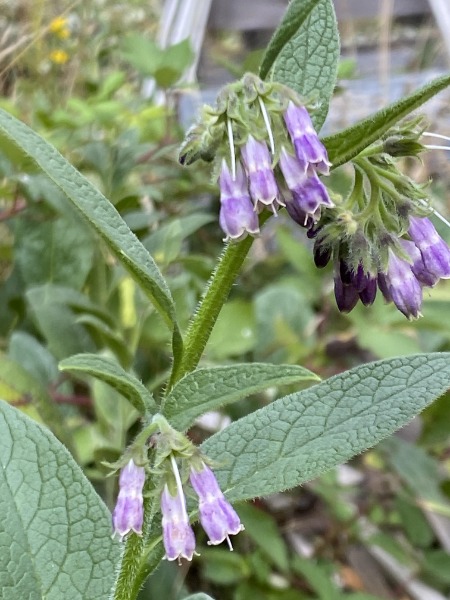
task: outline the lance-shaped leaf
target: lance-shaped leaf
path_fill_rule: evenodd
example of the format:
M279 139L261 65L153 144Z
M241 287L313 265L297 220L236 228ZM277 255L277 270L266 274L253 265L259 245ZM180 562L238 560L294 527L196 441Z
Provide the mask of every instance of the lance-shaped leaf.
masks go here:
M59 363L59 369L63 371L69 371L73 373L81 373L92 376L110 385L125 397L142 414L148 413L153 414L157 411L155 402L152 395L138 379L128 373L118 364L101 356L94 354L85 353L72 356L64 360Z
M270 43L262 63L260 73L264 78L272 66L271 78L290 87L306 99L314 100L317 104L317 108L311 116L318 131L325 120L328 110L329 102L335 86L339 53L339 37L334 9L332 0L292 0L286 14Z
M65 447L49 432L4 402L0 402L0 510L2 517L0 521L0 586L3 600L32 599L60 600L65 597L74 600L102 600L108 596L113 584L116 565L119 558L119 544L111 539L111 515Z
M329 158L335 168L347 162L358 155L364 149L382 137L393 125L450 85L450 74L436 79L410 95L390 105L336 134L322 139L327 149Z
M151 300L167 324L173 331L174 350L178 356L181 349L181 335L178 329L173 300L167 284L152 257L128 227L112 204L50 144L23 123L0 108L0 143L4 149L18 150L47 176L65 195L88 221Z
M360 366L303 391L289 395L237 421L207 440L201 448L206 455L217 462L215 472L228 498L234 502L285 490L309 480L364 451L406 424L417 414L450 387L450 353L431 353L391 359Z
M276 365L262 363L238 364L223 367L201 368L187 375L175 385L167 397L162 412L175 428L183 430L189 427L195 419L206 412L245 398L250 395L263 391L270 387L291 384L297 384L308 381L316 382L321 379L310 371L299 366L291 365Z

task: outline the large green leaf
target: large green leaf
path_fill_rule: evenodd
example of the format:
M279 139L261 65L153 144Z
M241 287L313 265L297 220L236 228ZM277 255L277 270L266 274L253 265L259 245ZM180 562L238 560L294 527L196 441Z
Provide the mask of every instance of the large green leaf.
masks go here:
M296 0L291 3L284 16L280 24L277 28L266 49L261 61L259 72L260 77L264 79L268 74L276 59L285 46L295 35L309 16L311 12L320 0Z
M289 395L237 421L202 444L202 452L217 462L216 471L222 487L232 501L243 500L284 490L300 484L345 461L369 448L407 423L418 413L450 387L450 353L434 353L391 359L360 366L303 391Z
M199 369L187 375L175 385L167 397L164 406L163 413L175 428L183 430L190 426L196 418L206 412L245 398L250 395L263 391L272 386L291 384L297 384L303 381L320 381L317 376L303 367L292 365L276 365L260 363L238 364L222 367L205 368Z
M167 284L150 254L130 230L112 204L51 145L34 132L29 127L6 112L0 109L0 145L5 148L9 146L20 150L36 166L52 180L89 222L148 296L174 333L174 348L178 354L181 347L181 338L176 320L174 304Z
M339 37L333 3L329 0L293 0L289 6L287 13L269 46L261 67L261 76L265 76L269 67L273 63L271 76L274 80L284 84L295 90L302 97L316 101L318 106L311 116L318 131L325 120L328 110L329 102L335 86L339 53Z
M142 414L149 412L153 415L156 411L156 405L152 395L138 379L128 373L118 364L101 356L87 353L72 356L60 362L59 365L60 370L90 375L110 385L125 397Z
M2 517L0 521L0 586L3 600L27 599L32 600L60 600L65 597L74 600L105 600L114 582L115 568L119 558L119 544L111 539L111 527L110 514L66 449L46 430L4 402L0 402L0 478L1 482L0 509Z
M386 107L337 134L323 138L323 142L327 149L329 158L335 168L347 162L356 156L368 146L376 141L401 119L405 117L435 95L450 85L450 74L438 78L418 90L412 94Z

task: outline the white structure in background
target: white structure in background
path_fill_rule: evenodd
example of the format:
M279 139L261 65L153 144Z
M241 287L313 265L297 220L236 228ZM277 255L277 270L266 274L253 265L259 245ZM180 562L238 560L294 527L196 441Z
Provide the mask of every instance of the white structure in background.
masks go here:
M450 4L449 0L428 0L434 15L437 24L441 31L442 37L449 57L450 59L450 39L449 35L450 27Z
M186 71L182 79L184 83L194 83L196 80L196 74L210 11L212 0L165 0L159 28L158 38L158 42L161 48L166 48L189 38L192 49L194 53L194 59L192 64ZM152 96L155 91L155 83L153 79L148 79L144 82L143 89L143 95L147 98ZM158 96L154 99L158 102Z

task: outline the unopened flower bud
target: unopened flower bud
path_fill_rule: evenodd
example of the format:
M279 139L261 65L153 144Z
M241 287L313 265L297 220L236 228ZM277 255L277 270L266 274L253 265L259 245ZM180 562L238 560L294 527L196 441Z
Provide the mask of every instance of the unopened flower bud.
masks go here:
M121 540L132 530L138 535L142 535L143 513L143 497L142 492L145 479L145 469L136 465L132 458L121 471L119 479L119 492L115 508L112 517L114 532L118 534Z
M199 510L201 523L209 538L209 544L215 545L221 543L226 539L231 550L232 548L229 536L239 533L243 527L237 514L231 505L225 498L211 469L203 463L200 472L191 467L190 481L199 498Z
M351 312L356 305L358 301L359 297L358 292L355 287L351 284L344 284L339 274L336 274L334 280L334 290L336 302L338 308L340 312L346 313Z

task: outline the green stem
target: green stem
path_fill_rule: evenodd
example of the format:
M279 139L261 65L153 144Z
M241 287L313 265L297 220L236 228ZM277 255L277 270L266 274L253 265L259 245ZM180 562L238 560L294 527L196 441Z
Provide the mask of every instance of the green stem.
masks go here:
M253 242L253 238L249 236L239 243L229 243L223 252L209 282L205 293L189 326L185 339L185 345L182 360L173 368L168 387L168 392L174 384L186 374L194 370L198 364L211 333L212 329L227 298ZM261 220L261 224L270 216L265 214Z
M156 500L154 496L153 497L144 499L144 516L143 533L141 537L134 533L130 533L126 541L115 586L110 600L135 600L144 581L159 562L161 558L161 553L155 561L149 561L149 555L155 547L161 541L160 528L158 525L158 532L151 532L154 527L154 519L156 512Z

